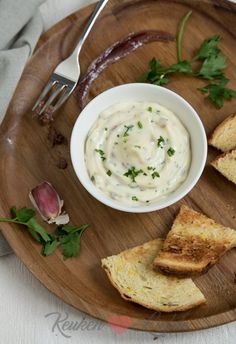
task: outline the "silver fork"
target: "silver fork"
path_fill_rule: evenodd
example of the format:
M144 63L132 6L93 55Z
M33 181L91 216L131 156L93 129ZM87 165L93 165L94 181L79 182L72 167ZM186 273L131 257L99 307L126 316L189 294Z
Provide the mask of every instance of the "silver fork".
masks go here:
M32 109L33 112L37 110L37 115L41 115L48 112L50 115L59 109L63 104L67 100L74 90L80 78L80 74L79 55L83 45L93 26L97 18L105 6L108 0L100 0L96 8L85 27L82 33L78 44L72 54L65 60L60 63L56 68L52 74L50 79L47 85L46 85ZM52 92L48 99L45 99L51 90ZM53 102L57 99L56 103L54 105Z

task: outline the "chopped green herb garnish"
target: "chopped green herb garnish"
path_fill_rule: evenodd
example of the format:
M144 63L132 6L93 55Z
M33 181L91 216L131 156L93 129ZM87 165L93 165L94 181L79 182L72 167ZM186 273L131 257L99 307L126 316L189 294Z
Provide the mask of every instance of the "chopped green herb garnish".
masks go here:
M91 181L94 182L95 181L95 177L93 176L91 176Z
M158 179L160 176L160 174L156 171L152 173L152 177L154 180L157 176Z
M114 142L114 145L118 145L118 142Z
M162 149L163 149L165 144L165 140L161 135L157 141L157 146Z
M105 173L109 176L113 175L111 174L113 173L109 170Z
M138 201L138 198L136 196L132 196L132 200L134 201Z
M118 133L117 135L118 139L120 136Z
M150 171L152 170L153 171L157 168L150 166L149 165L147 169Z
M109 128L105 128L105 131L109 130L107 129Z
M174 155L175 154L175 150L171 147L170 147L167 152L167 153L169 156L170 157Z
M104 151L101 149L95 149L96 152L99 153L102 160L103 161L107 160L106 159Z
M142 129L143 127L142 123L139 121L138 120L138 124L137 122L139 128Z
M143 175L146 176L147 176L147 173L144 172Z
M154 111L153 110L151 106L149 106L147 110L150 112Z
M125 174L124 172L124 176L129 177L130 177L132 182L136 182L136 180L135 180L138 175L144 172L143 171L142 169L138 170L134 167L130 168Z
M149 203L151 201L147 200L146 199L146 203Z
M141 149L141 146L140 145L136 145L133 147L140 149Z
M127 125L124 126L126 130L125 131L123 135L125 137L129 136L128 131L129 133L129 129L130 130L135 126L133 125L125 126Z

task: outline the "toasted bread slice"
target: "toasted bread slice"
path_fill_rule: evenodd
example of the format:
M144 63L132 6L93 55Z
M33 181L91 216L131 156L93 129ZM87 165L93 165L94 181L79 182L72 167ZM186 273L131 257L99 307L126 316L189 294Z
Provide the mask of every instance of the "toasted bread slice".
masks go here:
M102 266L105 270L111 282L125 300L137 303L147 308L163 312L184 311L205 303L206 301L203 295L190 278L179 279L178 277L167 276L159 272L154 272L152 264L153 260L163 245L163 240L157 239L134 248L129 249L117 255L102 259Z
M216 263L223 254L228 250L236 246L236 231L219 224L202 214L191 209L186 206L182 206L178 215L175 220L171 230L168 234L162 249L154 260L154 268L157 268L168 273L183 275L187 276L207 271L212 265Z
M209 144L224 152L231 150L236 148L236 113L235 113L225 119L222 123L218 125L212 134L208 141Z
M219 156L210 164L216 169L229 180L236 184L236 149L233 150L227 153L225 153Z

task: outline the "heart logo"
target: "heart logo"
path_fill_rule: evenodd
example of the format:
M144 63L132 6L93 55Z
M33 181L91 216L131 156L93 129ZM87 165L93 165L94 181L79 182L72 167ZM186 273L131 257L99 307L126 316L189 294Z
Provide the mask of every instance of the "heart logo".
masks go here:
M109 317L107 321L113 332L114 332L118 335L122 335L131 325L132 323L132 319L128 316L119 316L114 314Z

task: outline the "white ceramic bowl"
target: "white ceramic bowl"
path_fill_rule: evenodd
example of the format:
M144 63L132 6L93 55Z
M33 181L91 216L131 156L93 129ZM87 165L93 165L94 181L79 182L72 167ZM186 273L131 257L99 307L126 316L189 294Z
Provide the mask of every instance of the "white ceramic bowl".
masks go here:
M136 213L152 212L169 206L183 198L195 185L199 179L203 171L205 165L207 154L207 141L205 131L202 123L198 115L188 102L175 93L165 88L148 84L142 84L136 83L134 84L127 84L113 88L99 95L88 104L81 113L76 122L73 129L70 146L72 163L76 174L82 184L91 195L104 204L118 210ZM124 205L110 198L97 188L92 182L89 177L85 163L84 156L84 146L87 135L91 127L101 112L116 103L127 101L157 102L175 113L188 131L190 135L191 143L192 159L189 173L186 179L177 190L170 194L162 201L148 205L142 206L130 206Z

